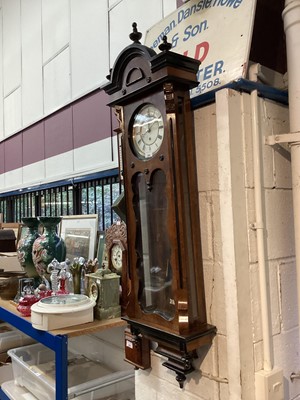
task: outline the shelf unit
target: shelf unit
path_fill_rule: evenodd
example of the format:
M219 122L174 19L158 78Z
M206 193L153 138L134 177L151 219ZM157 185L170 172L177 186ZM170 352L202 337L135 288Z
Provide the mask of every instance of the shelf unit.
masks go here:
M16 328L49 348L55 352L56 372L56 400L68 400L67 364L68 338L76 336L84 335L120 326L126 326L125 322L119 318L99 321L98 319L90 323L75 326L64 329L60 329L51 331L44 331L38 330L32 327L31 321L30 317L21 317L15 306L8 301L0 300L0 319L10 324ZM0 387L0 400L9 400L9 399Z

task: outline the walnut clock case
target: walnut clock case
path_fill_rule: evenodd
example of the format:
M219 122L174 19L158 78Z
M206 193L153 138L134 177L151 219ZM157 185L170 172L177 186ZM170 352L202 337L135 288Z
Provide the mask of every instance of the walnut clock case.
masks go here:
M182 388L187 373L193 371L192 360L196 355L196 349L211 343L216 331L215 327L207 324L204 291L196 165L193 120L193 116L190 105L189 90L197 85L196 74L199 67L198 61L170 51L171 46L165 38L159 54L139 42L141 35L134 24L130 38L134 41L120 53L108 78L109 82L103 88L110 97L109 105L117 110L121 131L122 165L125 194L128 256L127 263L130 290L124 319L128 322L133 337L140 341L141 336L157 342L156 352L167 357L165 366L176 372L176 378ZM125 352L127 357L126 347L133 348L132 337L125 339ZM126 359L134 364L134 358L129 355ZM137 362L139 368L144 366Z

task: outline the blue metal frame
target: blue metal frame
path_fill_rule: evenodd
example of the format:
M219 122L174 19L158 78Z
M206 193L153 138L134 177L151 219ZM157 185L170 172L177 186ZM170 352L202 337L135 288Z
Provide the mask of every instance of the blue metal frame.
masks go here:
M33 328L30 322L7 310L1 307L0 308L0 319L5 321L49 348L55 352L56 370L56 400L68 400L68 385L67 378L68 376L67 357L68 339L67 335L54 335L46 331L41 331ZM8 398L0 388L0 400L7 400Z
M29 188L24 188L3 193L0 193L0 198L9 196L18 195L25 193L49 189L50 188L71 185L75 185L76 183L89 181L90 180L106 178L113 176L118 176L119 172L118 167L113 169L107 170L81 176L67 179L53 182L36 185Z
M5 394L1 388L0 389L0 399L3 400L10 400L10 398Z
M218 89L210 91L201 95L201 94L191 99L191 106L194 110L198 108L207 104L215 101L215 96L216 92L225 88L229 88L233 89L237 91L250 93L254 90L258 91L259 96L287 105L288 105L288 91L286 90L278 89L258 82L254 82L246 79L241 78L228 83Z

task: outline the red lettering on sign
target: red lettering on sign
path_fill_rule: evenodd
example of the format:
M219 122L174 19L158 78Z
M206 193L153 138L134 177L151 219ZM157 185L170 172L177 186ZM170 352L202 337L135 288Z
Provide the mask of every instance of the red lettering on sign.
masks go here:
M200 43L196 46L195 57L193 57L201 62L203 62L207 55L209 50L209 44L206 40L205 42ZM202 54L200 57L200 52L202 52Z
M209 43L206 41L198 44L196 47L194 58L200 61L201 62L203 62L207 56L209 49ZM183 53L186 56L188 56L188 50Z

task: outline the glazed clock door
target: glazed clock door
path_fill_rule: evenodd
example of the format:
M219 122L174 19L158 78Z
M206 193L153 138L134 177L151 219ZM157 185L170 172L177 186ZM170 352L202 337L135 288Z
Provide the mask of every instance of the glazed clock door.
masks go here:
M150 191L145 179L144 174L140 173L134 176L133 185L134 195L135 193L134 209L137 226L136 243L138 286L138 301L143 312L147 314L156 314L168 321L172 320L175 315L175 304L172 286L173 275L171 261L171 252L169 236L166 226L163 222L167 220L167 213L168 207L166 189L166 179L164 171L160 170L153 171Z

